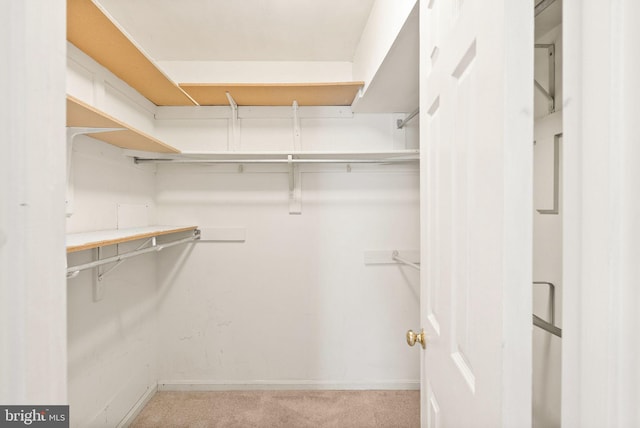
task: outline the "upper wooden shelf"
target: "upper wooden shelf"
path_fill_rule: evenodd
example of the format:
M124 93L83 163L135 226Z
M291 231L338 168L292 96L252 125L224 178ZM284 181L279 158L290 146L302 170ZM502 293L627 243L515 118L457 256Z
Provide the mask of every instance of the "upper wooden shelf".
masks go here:
M243 106L291 106L294 100L301 106L342 106L351 105L359 90L365 83L357 80L357 82L313 83L277 83L271 84L253 83L249 84L195 83L181 83L180 87L186 92L200 105L206 106L219 105L228 105L227 91L237 104Z
M73 97L68 95L67 98L67 127L98 128L123 128L109 132L102 132L93 134L87 133L91 137L125 149L137 150L160 153L180 153L180 151L160 141L149 135L142 132Z
M67 40L98 62L155 104L161 106L191 106L195 104L178 86L164 75L121 31L91 0L67 0Z
M67 0L67 40L117 76L156 105L163 106L229 105L225 92L229 92L238 105L247 106L291 106L294 100L301 106L342 106L351 105L359 90L364 86L364 82L301 83L185 83L178 85L157 68L155 64L147 57L92 0Z
M176 227L174 226L150 226L152 227L131 228L125 229L107 230L70 234L66 236L67 253L81 251L105 246L118 244L137 240L144 239L175 233L190 231L197 229L197 226Z

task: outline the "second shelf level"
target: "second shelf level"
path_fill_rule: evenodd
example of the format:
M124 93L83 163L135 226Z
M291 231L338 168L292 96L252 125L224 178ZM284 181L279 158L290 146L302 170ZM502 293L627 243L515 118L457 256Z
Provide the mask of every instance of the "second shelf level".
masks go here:
M110 245L114 245L137 240L151 238L169 234L191 231L196 230L198 226L150 226L146 227L120 229L95 231L69 234L66 237L66 241L67 253L76 252Z
M66 123L67 127L76 128L113 128L113 131L92 133L88 130L82 133L94 138L125 149L136 150L159 153L180 153L179 150L141 131L136 129L125 123L67 94L67 116Z

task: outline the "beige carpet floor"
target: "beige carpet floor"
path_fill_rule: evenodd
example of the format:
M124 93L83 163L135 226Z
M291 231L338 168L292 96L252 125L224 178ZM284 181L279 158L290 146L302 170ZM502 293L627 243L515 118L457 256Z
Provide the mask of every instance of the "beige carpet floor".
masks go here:
M240 391L218 392L172 392L162 391L157 392L130 426L134 428L189 427L286 428L319 428L338 427L351 428L380 427L399 428L420 427L419 391Z

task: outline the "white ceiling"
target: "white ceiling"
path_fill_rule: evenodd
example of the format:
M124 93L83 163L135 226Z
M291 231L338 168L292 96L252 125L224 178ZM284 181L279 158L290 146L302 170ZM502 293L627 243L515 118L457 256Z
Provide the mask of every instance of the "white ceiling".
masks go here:
M153 60L162 61L352 61L362 32L367 22L374 0L105 0L96 0Z

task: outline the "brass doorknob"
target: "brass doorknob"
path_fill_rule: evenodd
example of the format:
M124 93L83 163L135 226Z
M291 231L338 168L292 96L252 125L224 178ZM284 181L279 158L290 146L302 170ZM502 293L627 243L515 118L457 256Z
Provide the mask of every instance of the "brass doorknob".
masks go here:
M421 329L421 332L418 334L411 330L408 330L406 334L406 339L409 346L414 346L416 342L420 343L423 349L426 349L426 341L424 329Z

